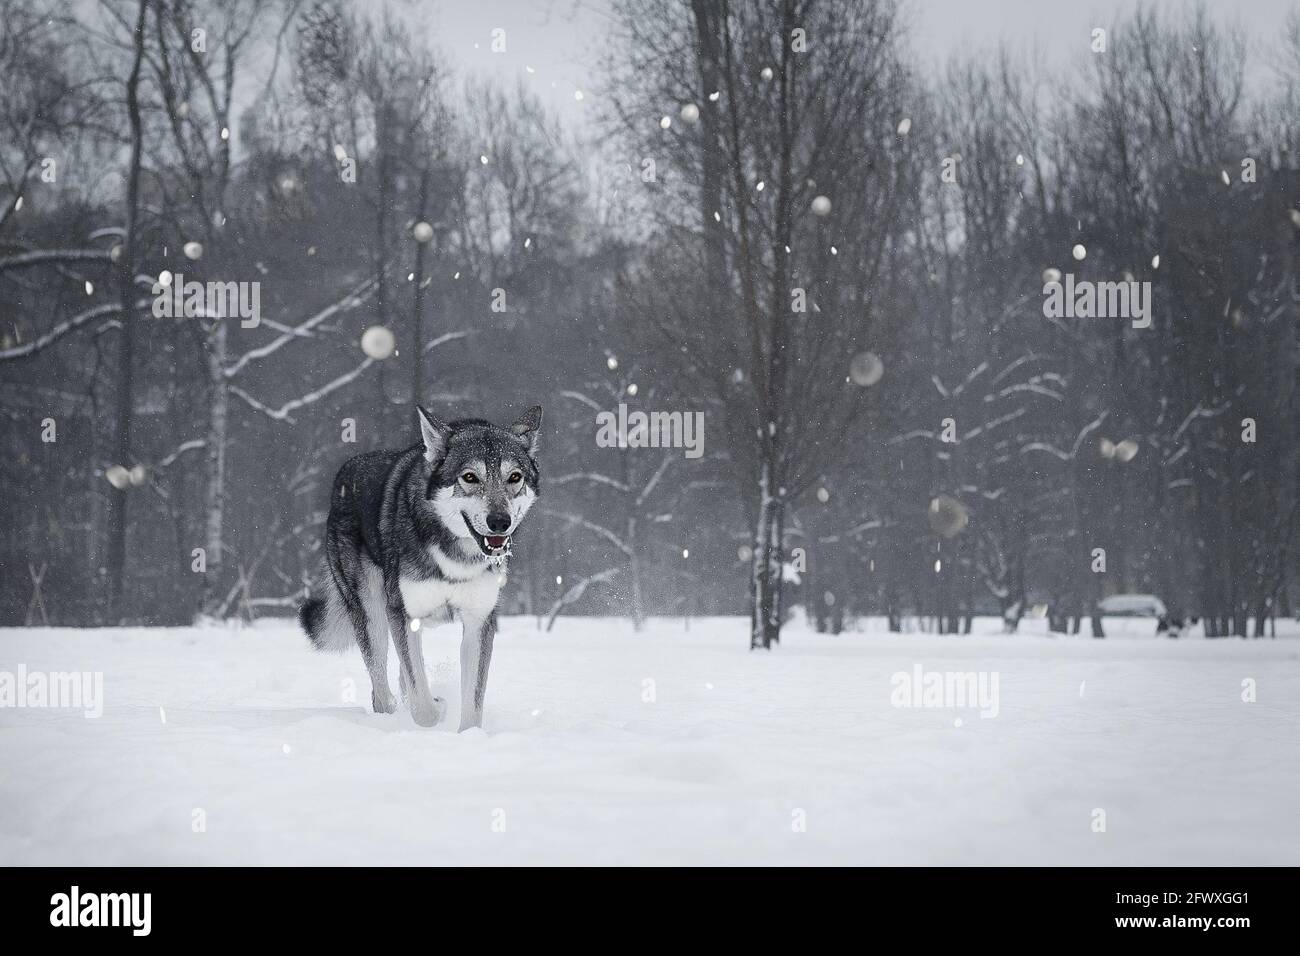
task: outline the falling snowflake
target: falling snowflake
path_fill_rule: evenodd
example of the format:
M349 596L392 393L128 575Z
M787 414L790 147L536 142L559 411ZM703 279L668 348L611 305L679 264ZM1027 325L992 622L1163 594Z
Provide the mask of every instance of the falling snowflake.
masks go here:
M364 353L372 359L381 360L387 359L393 354L395 347L395 338L392 332L387 327L380 325L374 325L365 330L361 340L361 347Z
M881 380L884 370L883 362L874 352L864 351L854 356L850 362L849 379L857 385L865 387L873 386Z
M969 512L962 502L946 494L941 494L931 500L927 512L928 521L932 530L946 538L951 538L965 529L969 521Z

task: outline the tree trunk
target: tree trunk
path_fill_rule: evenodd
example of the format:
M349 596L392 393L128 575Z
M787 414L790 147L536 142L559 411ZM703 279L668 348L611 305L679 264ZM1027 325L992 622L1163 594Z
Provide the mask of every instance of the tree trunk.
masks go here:
M414 270L414 286L412 331L413 337L413 359L411 405L420 405L423 400L423 363L424 332L423 325L424 303L424 282L427 242L417 242ZM422 171L419 192L417 221L421 222L426 221L427 211L429 172L427 167Z
M629 517L627 527L627 543L630 551L629 564L631 599L631 613L634 630L638 632L642 631L644 627L644 613L643 596L641 582L641 570L637 542L637 521L635 517Z
M386 105L381 107L377 118L376 143L377 190L376 241L374 265L377 285L376 294L376 323L391 328L389 322L388 267L390 262L389 251L389 208L391 201L390 165L387 138L389 134L388 110ZM377 390L375 436L371 447L375 449L387 447L388 422L388 402L385 382L387 375L387 363L380 362L376 379Z
M726 275L725 248L726 235L724 226L714 219L714 213L722 209L723 159L720 143L718 106L706 97L702 104L701 121L703 142L701 187L699 196L701 221L704 229L706 288L717 291L725 288ZM698 47L697 57L701 90L708 92L720 89L719 77L720 45L720 7L711 0L692 0Z
M1098 612L1094 611L1091 616L1092 634L1093 638L1102 638L1105 636L1102 618Z
M113 449L115 460L112 464L129 467L133 464L131 455L134 397L136 224L142 161L142 123L138 91L144 48L144 30L149 0L140 0L134 34L134 59L126 85L126 103L131 133L131 150L128 174L125 228L117 276L121 326L118 339L117 384ZM109 497L108 543L106 561L109 580L109 623L120 623L124 611L123 600L126 559L127 507L127 488L112 488Z
M227 323L222 319L216 319L216 326L208 341L207 368L212 390L210 400L206 452L205 519L204 549L206 566L203 593L203 614L213 614L221 594L223 564L225 495L224 482L229 404L229 392L224 373L227 347Z
M771 636L767 625L771 611L771 530L775 502L770 493L770 465L765 461L761 467L759 491L758 523L754 533L753 561L751 572L751 649L769 649Z
M783 622L784 572L784 555L783 538L785 501L778 497L774 504L774 511L771 523L772 547L772 560L768 570L774 579L770 582L771 594L771 607L767 621L769 636L769 644L779 643L781 626Z

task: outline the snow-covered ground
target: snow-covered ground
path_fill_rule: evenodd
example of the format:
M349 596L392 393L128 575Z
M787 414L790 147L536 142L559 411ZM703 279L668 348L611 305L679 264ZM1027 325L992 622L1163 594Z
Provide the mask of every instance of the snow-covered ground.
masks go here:
M0 707L0 864L511 864L515 863L700 864L1300 864L1300 639L1180 640L1136 636L1102 641L1035 634L956 637L868 632L829 638L793 625L773 654L749 654L743 620L659 620L638 635L623 621L561 618L549 635L519 617L504 621L492 665L485 730L455 735L457 628L425 630L426 657L452 713L440 728L422 730L405 714L374 716L361 657L315 654L289 621L266 621L251 629L0 630L0 672L103 672L103 714L92 719L75 710ZM996 717L973 708L894 706L917 670L977 673L990 694L997 674Z

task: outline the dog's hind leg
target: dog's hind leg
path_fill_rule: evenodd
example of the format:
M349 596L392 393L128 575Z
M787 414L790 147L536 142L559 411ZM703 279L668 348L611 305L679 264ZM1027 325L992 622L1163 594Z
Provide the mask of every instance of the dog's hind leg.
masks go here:
M425 671L420 636L408 630L410 623L401 594L396 575L385 575L384 588L389 627L398 656L402 686L406 694L413 718L422 726L434 726L445 714L445 701L432 695Z
M460 731L482 725L485 694L493 643L497 628L497 615L495 609L485 617L463 616L463 635L460 653L461 663L461 696Z
M326 556L338 592L360 648L372 681L372 705L376 713L393 713L396 708L396 702L388 685L386 669L387 657L387 636L384 628L382 583L377 568L365 558L354 538L344 530L327 531Z
M387 671L389 632L382 576L377 566L368 560L364 562L366 586L364 594L364 608L366 613L369 641L369 651L363 654L372 683L372 705L375 713L394 713L397 709L397 701L390 688Z

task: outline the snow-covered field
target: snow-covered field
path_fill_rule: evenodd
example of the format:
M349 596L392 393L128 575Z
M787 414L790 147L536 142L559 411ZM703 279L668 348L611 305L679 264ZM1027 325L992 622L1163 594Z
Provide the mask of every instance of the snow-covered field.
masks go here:
M7 864L1176 864L1298 864L1300 855L1300 640L1173 640L1131 636L1101 641L1034 634L949 637L863 633L823 637L793 625L773 654L750 654L740 619L660 620L638 635L623 621L561 618L550 635L521 618L505 620L491 667L485 730L455 735L457 627L425 630L426 658L452 713L438 729L419 729L405 712L376 717L360 657L316 655L289 621L266 621L251 629L0 630L0 672L103 672L103 714L95 719L70 709L0 707L0 863ZM997 674L996 717L970 707L900 707L901 677L918 669L982 674L988 693Z

